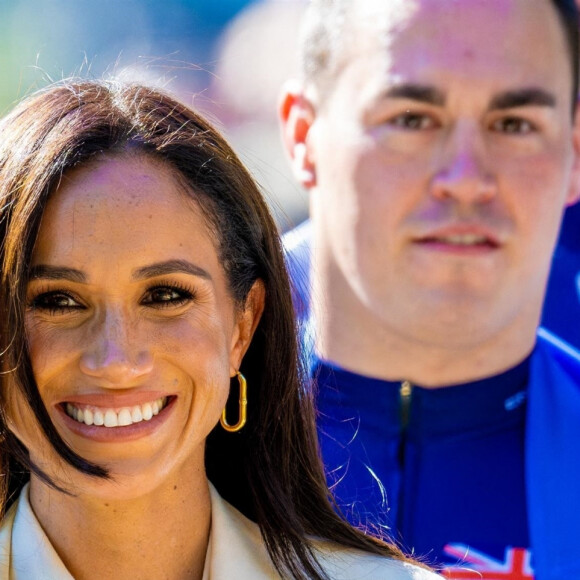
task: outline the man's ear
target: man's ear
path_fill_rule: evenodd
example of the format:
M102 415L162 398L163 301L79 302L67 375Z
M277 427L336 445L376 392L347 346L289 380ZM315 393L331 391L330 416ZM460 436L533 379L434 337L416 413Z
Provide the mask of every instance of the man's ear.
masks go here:
M567 199L567 206L573 205L580 200L580 100L577 100L576 107L573 131L573 146L574 160L571 173L569 189Z
M232 340L230 355L230 375L233 376L239 368L242 360L252 340L255 331L261 318L265 304L265 288L262 280L258 279L254 283L248 294L243 308L238 312L237 317L236 328Z
M307 138L315 118L315 109L305 92L304 87L297 81L288 81L283 87L278 109L284 146L290 158L293 172L296 178L303 187L310 189L316 185L316 178L315 165Z

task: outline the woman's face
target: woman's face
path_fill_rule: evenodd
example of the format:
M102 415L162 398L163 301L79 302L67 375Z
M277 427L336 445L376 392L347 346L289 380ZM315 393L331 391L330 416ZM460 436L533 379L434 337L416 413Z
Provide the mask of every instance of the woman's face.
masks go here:
M77 454L110 470L116 490L122 482L131 493L153 488L168 479L204 474L204 440L218 420L228 396L230 379L239 367L261 313L264 292L260 283L254 285L245 311L235 307L214 242L199 209L166 166L147 157L109 158L70 172L46 206L32 260L32 271L27 291L26 331L33 370L42 400L59 433ZM68 485L77 481L85 490L89 479L99 489L112 484L79 474L60 460L33 424L21 402L11 414L15 431L29 449L33 461Z

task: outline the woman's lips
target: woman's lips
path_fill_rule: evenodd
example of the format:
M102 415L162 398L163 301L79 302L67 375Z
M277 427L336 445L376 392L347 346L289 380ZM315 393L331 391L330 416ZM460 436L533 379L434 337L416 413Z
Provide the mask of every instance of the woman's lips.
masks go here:
M177 396L170 395L130 406L111 405L105 406L66 401L56 406L65 426L76 435L98 442L128 442L149 435L155 431L166 421L174 407Z
M90 405L81 405L70 402L63 403L64 409L67 415L78 422L88 425L103 426L107 428L112 428L123 427L143 421L149 421L154 416L158 415L160 411L164 409L168 401L168 397L161 397L150 402L146 402L138 405L119 407L121 408L101 407Z

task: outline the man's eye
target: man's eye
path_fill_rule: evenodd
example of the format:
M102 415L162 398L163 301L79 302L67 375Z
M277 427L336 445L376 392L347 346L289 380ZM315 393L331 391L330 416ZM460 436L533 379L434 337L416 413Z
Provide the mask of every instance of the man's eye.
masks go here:
M76 310L84 309L84 307L80 304L71 296L65 292L57 291L41 293L33 299L30 305L32 309L45 311L51 314L62 314Z
M436 126L433 118L427 115L409 112L398 115L390 120L388 123L397 128L417 131L430 129Z
M534 132L535 128L533 124L527 120L516 117L507 117L496 121L492 124L492 128L494 131L504 133L516 135L525 135Z
M180 306L191 300L194 296L191 292L184 289L166 286L160 286L148 290L141 303L147 305L154 307Z

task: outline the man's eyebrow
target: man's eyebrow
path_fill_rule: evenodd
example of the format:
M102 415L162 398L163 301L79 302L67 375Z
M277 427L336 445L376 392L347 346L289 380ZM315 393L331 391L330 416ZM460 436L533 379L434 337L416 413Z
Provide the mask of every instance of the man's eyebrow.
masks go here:
M543 89L533 87L522 89L503 92L495 96L491 101L489 106L489 110L500 110L526 106L534 106L555 107L557 102L556 95Z
M204 278L208 280L212 280L211 275L204 269L186 260L177 259L173 260L169 260L156 263L137 269L133 271L133 277L137 279L143 279L177 273L183 273Z
M401 98L413 100L437 106L443 106L445 102L445 94L437 88L431 86L412 83L403 83L405 84L396 85L387 90L384 94L384 98Z
M31 280L35 279L66 280L74 282L84 283L87 279L85 274L81 271L76 269L62 266L56 266L40 264L32 267L30 271L29 279Z

